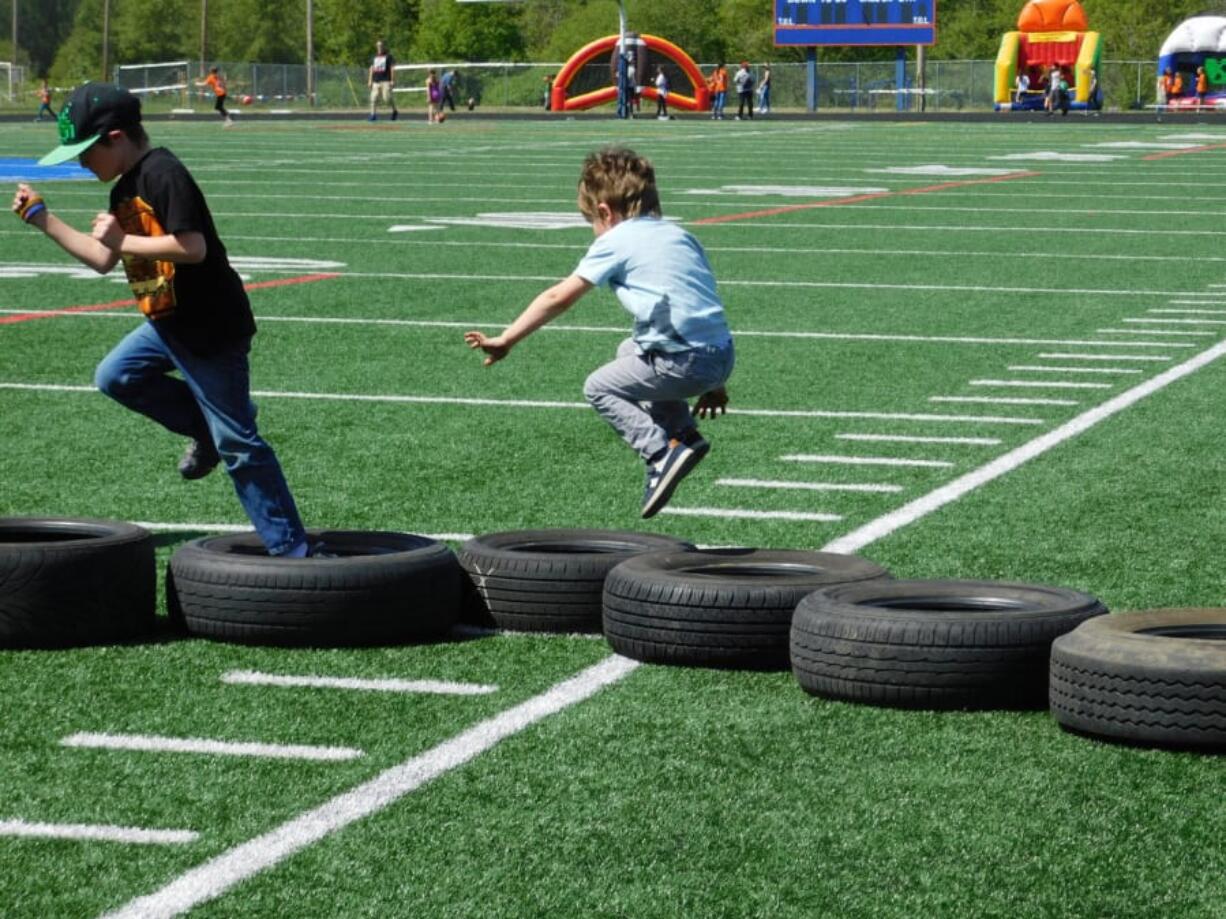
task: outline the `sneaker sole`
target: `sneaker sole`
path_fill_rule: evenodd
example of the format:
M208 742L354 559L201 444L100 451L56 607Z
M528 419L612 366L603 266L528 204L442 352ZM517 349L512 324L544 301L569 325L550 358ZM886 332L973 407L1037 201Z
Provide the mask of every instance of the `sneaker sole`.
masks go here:
M669 501L676 487L685 476L697 466L709 451L710 445L704 442L706 447L701 445L689 449L661 481L651 499L644 507L641 515L643 519L648 519L658 513Z

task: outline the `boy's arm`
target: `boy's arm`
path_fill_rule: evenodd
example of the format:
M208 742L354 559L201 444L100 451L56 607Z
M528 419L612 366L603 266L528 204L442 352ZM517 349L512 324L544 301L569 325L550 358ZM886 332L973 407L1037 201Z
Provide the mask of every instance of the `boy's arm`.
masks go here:
M203 261L207 254L207 246L203 234L197 231L188 231L160 236L144 236L125 233L114 215L109 213L100 213L95 217L92 238L98 241L118 258L124 254L156 260L178 263L198 263Z
M89 267L102 274L109 272L119 260L119 253L113 251L92 236L77 230L62 221L49 211L36 191L28 185L20 184L14 197L12 210L27 223L42 231L70 255Z
M571 275L538 295L520 315L499 336L489 337L478 331L467 332L464 337L470 348L484 350L487 356L484 363L488 366L504 358L514 345L564 312L593 287L591 283L578 275Z

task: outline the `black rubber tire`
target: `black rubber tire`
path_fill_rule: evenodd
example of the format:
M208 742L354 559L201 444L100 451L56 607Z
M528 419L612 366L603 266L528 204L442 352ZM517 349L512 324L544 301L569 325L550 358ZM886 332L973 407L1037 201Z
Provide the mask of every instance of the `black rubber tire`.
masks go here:
M460 607L462 573L450 548L424 536L385 532L310 530L311 543L322 542L329 556L300 559L270 558L255 533L200 538L185 544L171 557L167 605L179 612L188 634L223 641L267 645L324 647L401 644L439 639L457 622Z
M1181 608L1124 613L1092 620L1054 642L1051 654L1050 709L1057 722L1069 730L1105 739L1149 746L1226 750L1226 609Z
M1108 612L1096 597L1070 589L1018 583L946 580L899 580L836 587L814 593L799 604L792 626L791 653L793 671L803 689L812 695L881 706L938 709L1039 708L1045 707L1051 642L1086 620Z
M155 624L156 576L153 536L147 531L130 523L108 520L52 518L0 518L0 648L61 647L131 640L152 633Z
M859 557L807 551L735 549L643 556L620 564L608 575L604 592L604 632L611 647L622 655L646 662L737 669L787 669L790 624L795 608L804 595L833 584L889 577L886 569Z
M627 531L576 529L545 529L500 532L476 537L463 545L458 556L469 580L463 619L470 623L516 631L577 633L601 631L603 588L607 573L623 561L642 554L693 551L693 544L668 536Z

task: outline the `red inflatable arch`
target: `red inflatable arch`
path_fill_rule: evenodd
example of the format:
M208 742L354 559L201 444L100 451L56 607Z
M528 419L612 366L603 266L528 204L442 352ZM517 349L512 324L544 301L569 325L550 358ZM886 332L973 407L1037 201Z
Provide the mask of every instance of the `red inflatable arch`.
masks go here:
M616 48L620 40L618 35L613 35L592 42L577 51L566 63L555 79L551 96L551 110L556 112L582 110L617 100L617 87L612 85L568 99L567 90L574 77L586 64L603 54L609 54ZM701 71L687 53L678 46L662 38L645 34L639 37L642 44L676 63L690 80L694 90L693 97L669 90L668 104L688 111L706 111L710 106L710 94ZM646 85L641 90L641 96L652 101L658 97L654 85Z

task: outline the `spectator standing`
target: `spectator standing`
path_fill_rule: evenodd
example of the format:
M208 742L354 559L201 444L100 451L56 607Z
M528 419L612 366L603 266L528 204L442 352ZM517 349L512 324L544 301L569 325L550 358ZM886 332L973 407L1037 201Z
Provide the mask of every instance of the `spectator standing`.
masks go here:
M752 121L754 115L753 94L754 78L749 69L748 61L742 61L734 77L734 82L738 92L738 111L736 119L741 121L745 115Z
M544 92L543 103L545 111L550 111L552 107L552 93L555 77L554 73L544 76L544 81L545 87Z
M427 108L427 121L432 124L440 122L440 104L442 96L442 91L437 74L434 69L429 69L426 84Z
M1208 79L1204 66L1198 66L1196 73L1196 78L1195 89L1197 101L1197 109L1200 110L1204 105L1208 89Z
M708 87L712 96L712 112L711 119L716 120L723 120L728 84L728 73L724 62L720 61L708 80Z
M1025 102L1026 96L1030 88L1030 80L1028 74L1023 70L1019 70L1016 77L1015 86L1014 104L1019 107Z
M669 116L667 106L667 101L669 90L669 84L667 76L662 65L657 67L657 74L655 80L655 84L657 92L657 116L658 120L669 120Z
M1157 83L1157 101L1160 108L1165 106L1170 99L1172 94L1173 84L1173 77L1170 68L1166 68L1159 77Z
M394 71L395 61L383 41L379 40L376 44L376 53L369 68L367 85L370 92L370 110L368 121L377 121L376 104L380 101L386 102L391 108L390 120L395 121L398 117L398 111L394 99Z
M771 68L769 64L764 64L758 90L759 103L758 110L760 114L769 114L771 105L771 78L772 80Z
M45 78L41 83L39 91L39 96L40 104L35 121L41 122L45 112L53 121L56 117L56 112L50 107L51 95L51 91Z

